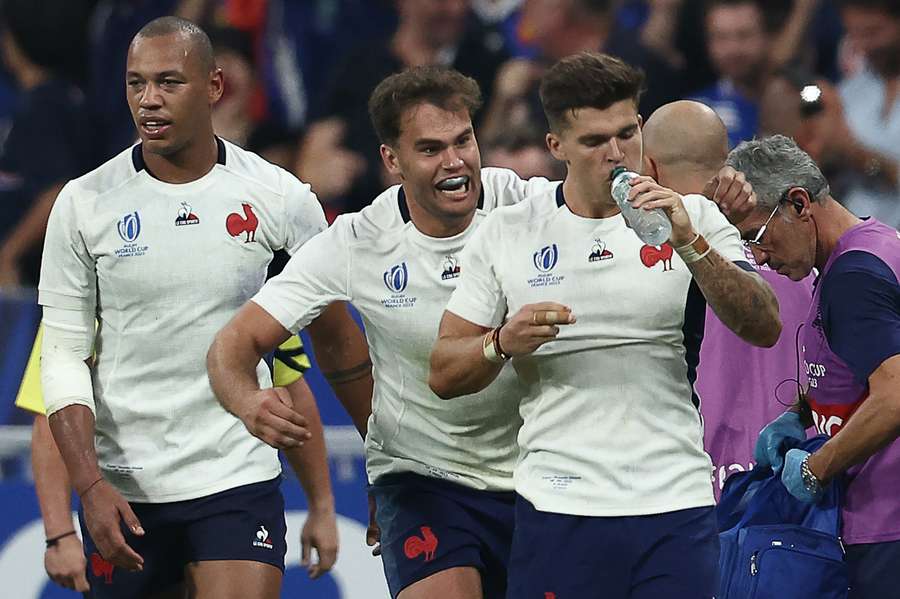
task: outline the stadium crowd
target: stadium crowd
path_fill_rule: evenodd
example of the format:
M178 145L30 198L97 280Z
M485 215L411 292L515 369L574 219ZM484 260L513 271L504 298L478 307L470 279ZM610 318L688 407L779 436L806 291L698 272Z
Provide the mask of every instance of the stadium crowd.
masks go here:
M879 485L898 463L896 388L900 342L897 229L900 224L900 4L888 0L4 0L0 4L0 294L39 286L44 316L44 375L44 405L23 406L37 414L35 450L55 448L33 464L61 474L63 485L35 472L44 508L74 490L81 498L84 551L121 572L114 589L85 578L74 531L47 530L47 573L63 586L107 596L147 595L182 582L201 593L278 593L284 553L276 449L283 451L314 508L304 531L304 560L314 577L331 568L338 548L316 404L299 374L282 385L256 366L305 328L326 376L366 443L371 509L370 535L394 597L529 597L589 597L598 584L616 597L710 597L717 592L718 540L713 507L730 473L771 465L794 498L814 504L833 480L852 474L843 520L853 598L874 597L894 583L900 551L896 504ZM159 193L183 199L174 226L193 225L221 210L230 239L203 230L221 249L150 290L141 283L149 271L128 271L107 260L110 240L127 242L114 256L144 256L148 248L134 243L153 214ZM230 546L204 523L184 555L167 555L177 538L146 537L143 526L197 525L197 505L227 528L229 509L262 510L258 554ZM665 210L672 227L668 245L644 245L614 217L620 212L608 190L613 164L641 174L630 183L634 206ZM580 274L606 264L605 304L591 302L600 288L559 291L558 260L579 252L575 230L594 240ZM573 566L562 549L597 537L618 538L628 551L607 547L602 572ZM152 306L181 301L200 307L200 324L189 329L176 317L152 318ZM154 102L155 68L168 65L158 87L189 85L167 114ZM180 239L153 254L160 278L181 253L204 247ZM138 323L160 351L147 358L123 325L93 326L99 322ZM832 436L818 451L779 452L809 430ZM137 432L149 425L179 448L154 454ZM108 217L101 196L129 206L116 230L94 223ZM556 240L533 254L534 280L510 256L529 255L538 234ZM592 421L595 394L623 400ZM366 324L364 338L343 308L351 302ZM170 394L174 403L143 407L140 398ZM218 295L196 286L198 272L208 273ZM145 376L147 362L173 373L157 380ZM97 464L136 455L146 466ZM177 338L189 360L160 350ZM192 420L210 431L187 442ZM437 281L412 280L436 263ZM674 259L681 269L662 286L656 272L671 272ZM184 405L203 406L187 418L172 417ZM164 74L189 72L186 84ZM198 72L207 87L189 87Z

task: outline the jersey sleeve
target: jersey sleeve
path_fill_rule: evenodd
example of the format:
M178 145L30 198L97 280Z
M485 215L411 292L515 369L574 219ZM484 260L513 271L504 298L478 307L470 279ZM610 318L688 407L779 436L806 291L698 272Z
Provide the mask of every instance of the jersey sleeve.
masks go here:
M286 180L284 231L284 248L291 256L305 243L315 235L326 229L327 224L322 206L308 184L303 183L286 172L281 174Z
M16 407L38 414L45 414L45 408L41 388L40 365L41 345L43 333L42 324L38 331L23 376L15 402Z
M467 243L460 257L461 269L459 281L445 309L468 321L483 327L493 327L500 324L506 311L506 299L496 275L490 246L499 247L498 243L490 243L495 224L499 224L493 213L488 217Z
M484 170L483 184L490 184L497 200L497 206L513 205L533 195L537 195L557 186L559 182L540 177L533 177L525 180L512 170L498 167L489 167Z
M96 277L95 262L88 248L78 222L75 203L76 191L73 184L69 183L61 191L52 209L48 222L42 259L38 301L41 305L63 309L95 311L96 307Z
M838 258L821 281L820 305L824 331L830 347L850 368L859 383L867 384L869 376L887 359L900 353L900 284L893 272L880 258L867 252L851 251Z
M690 194L684 198L696 230L706 239L710 246L725 258L733 262L748 264L737 228L733 226L721 212L716 204L702 195Z
M331 302L351 300L349 277L351 245L351 229L349 221L352 216L338 218L333 226L320 233L298 248L279 275L270 279L251 300L264 309L286 329L295 333L302 329L319 315Z

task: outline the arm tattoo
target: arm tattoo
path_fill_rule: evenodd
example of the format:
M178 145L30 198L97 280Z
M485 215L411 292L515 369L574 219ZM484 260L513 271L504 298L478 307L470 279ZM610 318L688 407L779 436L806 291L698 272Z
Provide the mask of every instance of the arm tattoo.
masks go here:
M778 302L772 290L758 274L745 271L713 250L706 257L688 266L708 303L718 317L727 327L745 340L755 345L764 344L770 340L774 344L773 335L778 329L779 321Z
M346 369L322 373L328 382L333 385L350 383L371 375L372 361L368 359L363 362L353 367Z

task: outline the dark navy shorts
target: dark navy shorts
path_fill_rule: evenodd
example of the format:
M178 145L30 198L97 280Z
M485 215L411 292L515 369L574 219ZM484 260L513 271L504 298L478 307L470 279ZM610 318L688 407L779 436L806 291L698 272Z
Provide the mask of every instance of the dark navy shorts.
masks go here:
M508 559L513 532L515 495L511 492L480 491L441 480L409 473L383 476L369 490L376 500L376 520L381 530L382 561L391 596L396 598L402 589L435 573L455 567L473 567L480 570L485 599L501 599L505 596Z
M163 591L183 581L185 565L192 562L216 560L242 560L268 563L283 570L286 551L286 525L279 477L272 480L245 485L197 499L165 503L130 503L145 532L143 537L134 536L123 527L126 542L145 560L142 572L130 572L113 566L101 557L84 524L83 513L79 513L87 562L88 578L94 598L108 598L139 597Z
M878 599L892 597L896 597L900 588L900 541L885 542L868 544L847 545L845 558L849 568L850 578L850 599Z
M509 599L712 599L717 590L719 544L713 507L694 508L656 515L625 517L585 517L537 511L530 502L519 496L516 502L516 527L509 567Z

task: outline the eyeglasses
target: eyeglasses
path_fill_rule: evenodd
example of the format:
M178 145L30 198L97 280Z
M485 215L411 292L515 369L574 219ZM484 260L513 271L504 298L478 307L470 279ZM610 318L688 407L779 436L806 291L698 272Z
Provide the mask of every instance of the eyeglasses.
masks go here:
M762 239L767 229L770 222L778 210L781 204L781 200L779 200L770 214L764 223L757 232L753 239L747 240L743 240L743 244L747 247L757 247L762 244Z
M792 186L784 191L768 217L764 223L757 232L753 239L747 240L741 240L745 247L759 247L762 243L763 237L771 221L782 203L788 201L791 190L799 188L795 186ZM804 189L811 198L812 196L807 189L802 187L798 189Z

